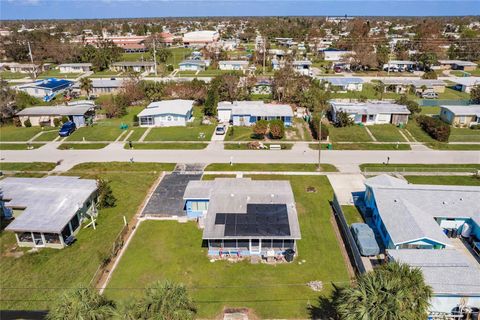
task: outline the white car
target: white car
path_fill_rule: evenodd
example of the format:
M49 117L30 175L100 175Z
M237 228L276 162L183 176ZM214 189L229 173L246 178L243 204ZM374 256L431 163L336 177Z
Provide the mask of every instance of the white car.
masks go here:
M224 135L226 132L226 125L218 125L215 130L215 134L218 135Z

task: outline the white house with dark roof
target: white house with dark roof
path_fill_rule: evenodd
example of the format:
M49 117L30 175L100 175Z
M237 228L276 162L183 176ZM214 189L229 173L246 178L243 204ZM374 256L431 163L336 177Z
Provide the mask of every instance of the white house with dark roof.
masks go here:
M480 105L454 106L450 106L442 105L440 111L440 118L444 121L452 125L461 126L467 126L480 125Z
M293 112L290 105L265 103L262 101L236 101L232 102L226 101L218 102L217 111L218 109L218 117L220 122L227 122L232 121L233 125L238 126L250 126L254 124L259 120L272 120L277 119L283 121L285 126L291 126L293 121Z
M330 100L331 110L331 114L333 122L337 121L337 114L340 112L346 112L355 123L361 123L365 125L384 124L391 123L395 125L404 124L408 123L408 116L410 113L406 106L388 102L380 101L358 102L342 102Z
M186 126L187 123L192 120L193 107L194 101L192 100L186 100L176 99L174 100L167 100L152 102L138 114L139 124L142 127L158 127L181 126Z
M296 250L296 241L300 240L301 236L293 192L289 182L283 181L253 180L249 178L218 178L211 181L190 181L184 193L184 208L189 219L199 219L199 225L204 228L202 239L208 243L208 255L214 257L220 257L224 255L237 256L246 256L259 255L265 257L271 255L276 256L280 255L288 249Z
M19 246L26 247L38 247L63 248L68 238L77 233L80 229L82 221L95 216L97 212L95 208L97 185L96 181L91 179L82 179L78 177L56 176L48 176L43 178L22 178L8 177L0 181L0 187L2 194L0 201L0 210L4 210L4 216L14 218L4 230L15 232L16 239Z

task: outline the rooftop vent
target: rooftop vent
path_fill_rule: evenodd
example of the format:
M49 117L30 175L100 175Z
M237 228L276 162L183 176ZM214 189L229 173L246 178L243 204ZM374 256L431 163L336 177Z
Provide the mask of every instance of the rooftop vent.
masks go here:
M230 196L233 197L234 197L234 193L231 193Z

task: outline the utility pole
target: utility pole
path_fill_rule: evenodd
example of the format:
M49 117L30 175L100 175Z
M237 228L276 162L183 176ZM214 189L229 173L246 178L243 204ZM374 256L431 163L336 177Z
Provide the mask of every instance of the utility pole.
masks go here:
M318 171L321 171L321 140L322 138L321 134L322 130L322 125L323 111L320 111L319 124L319 132L317 133L318 137L319 144L318 155Z
M31 62L33 66L33 70L34 78L35 80L37 76L36 73L36 67L35 67L32 53L30 43L29 41L27 42L28 46L29 54Z
M153 38L153 46L154 60L155 76L157 76L157 64L156 49L156 45L155 38Z
M266 39L264 36L263 41L263 75L265 75L266 59Z

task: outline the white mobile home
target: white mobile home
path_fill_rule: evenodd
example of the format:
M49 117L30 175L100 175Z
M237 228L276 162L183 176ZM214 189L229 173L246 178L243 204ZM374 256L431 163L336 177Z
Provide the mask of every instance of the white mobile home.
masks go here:
M220 70L236 70L243 71L247 69L249 64L249 62L248 61L238 60L230 60L228 61L219 61L218 66Z
M408 123L408 116L410 113L406 106L393 103L384 102L380 101L348 103L333 101L331 101L331 113L333 122L337 121L337 114L340 112L344 112L348 114L350 118L352 118L355 123L367 125L382 124L386 124L391 123L395 125L404 124Z
M60 64L58 67L60 73L82 73L91 71L92 65L91 63L68 63L64 64Z
M181 126L185 126L192 118L194 100L182 100L178 99L176 100L168 100L152 102L143 110L138 115L140 127L158 127Z
M227 122L232 121L234 126L250 126L259 120L271 120L278 119L283 121L285 126L291 126L293 121L293 113L292 109L289 105L271 104L267 104L262 101L236 101L232 102L224 101L219 103L217 108L218 112L218 117L220 122Z
M480 125L480 105L469 105L465 106L441 106L440 114L440 118L444 121L452 125L461 126L467 126Z

